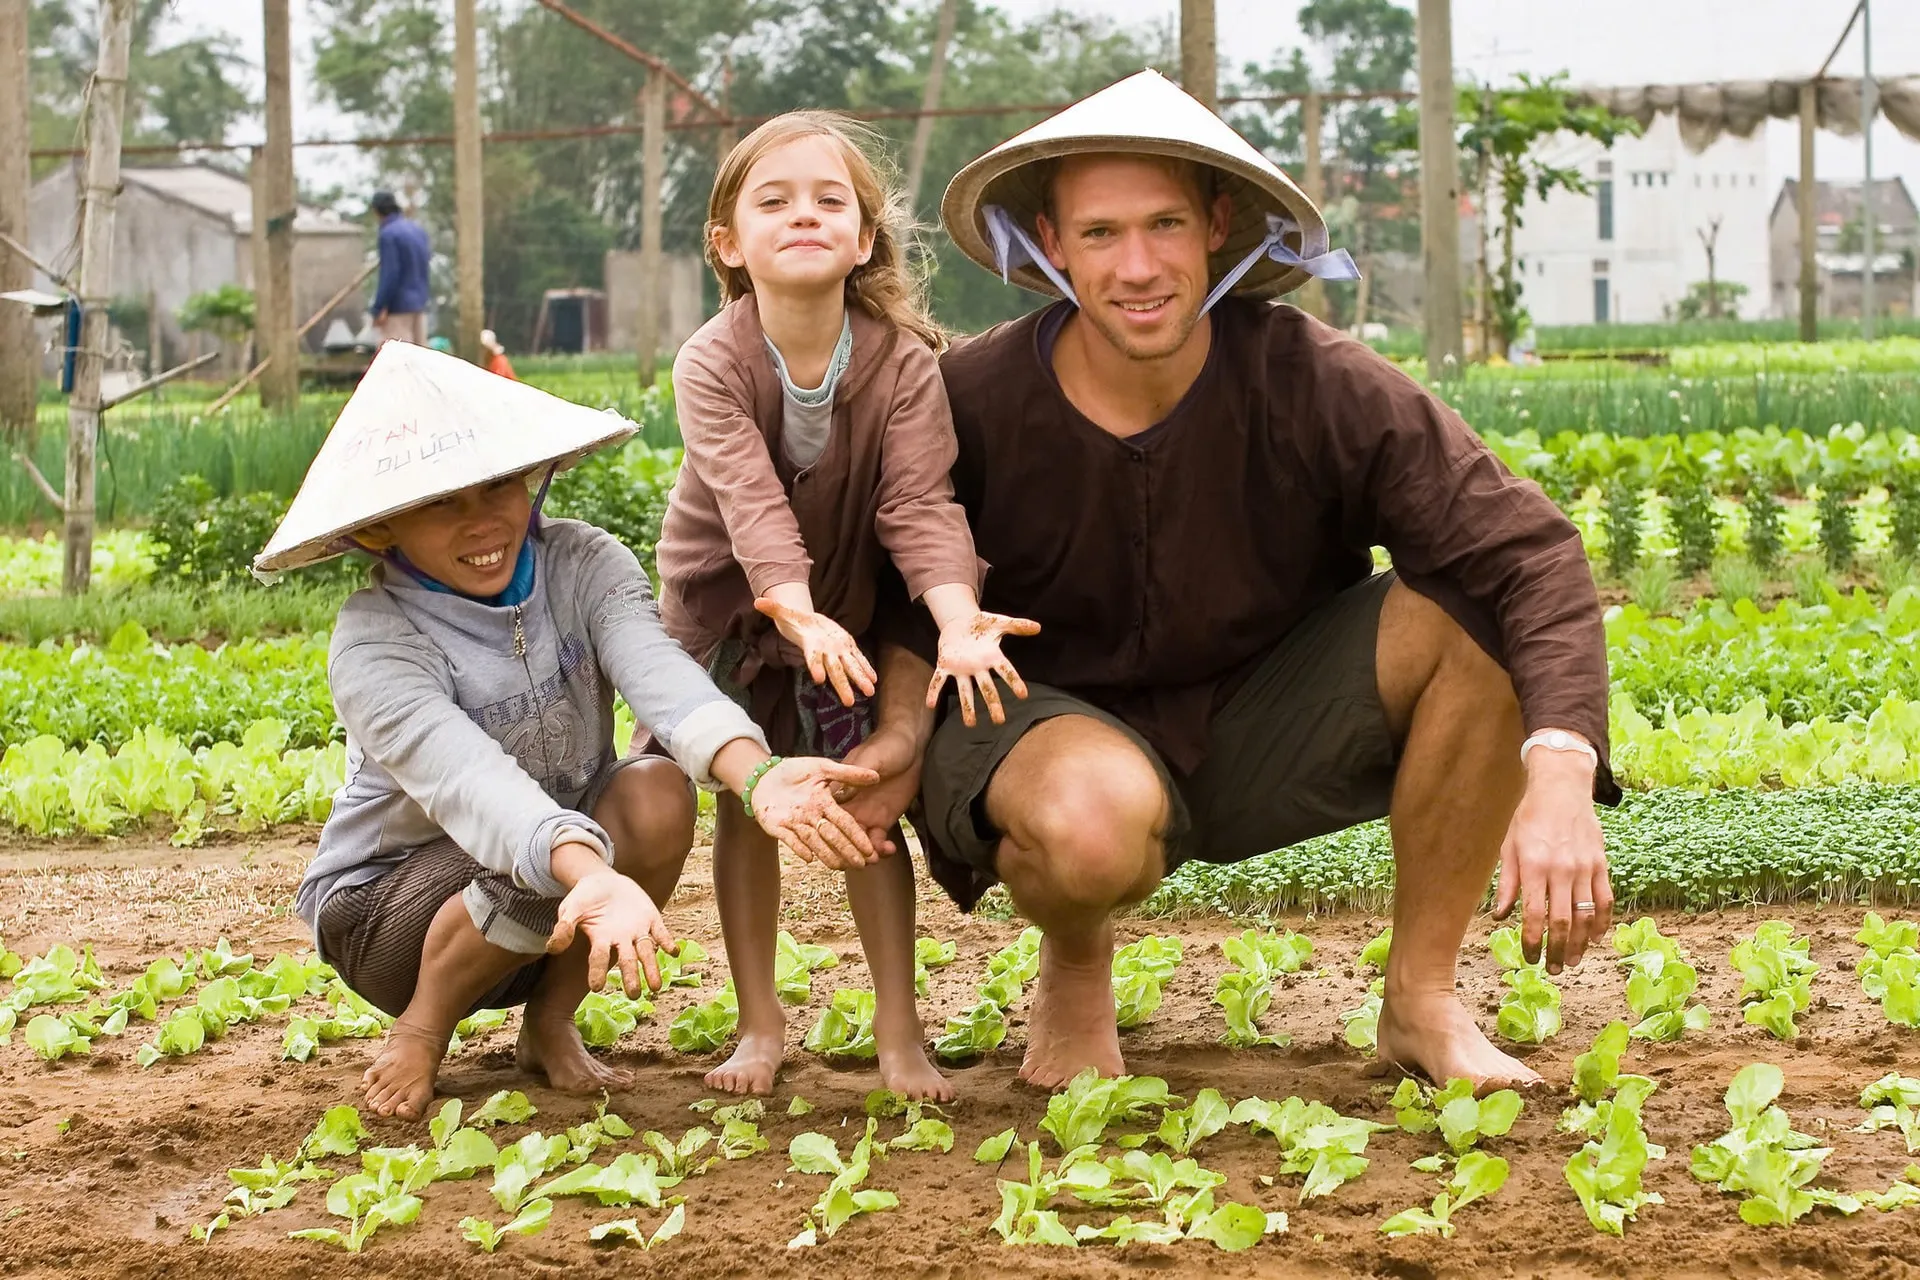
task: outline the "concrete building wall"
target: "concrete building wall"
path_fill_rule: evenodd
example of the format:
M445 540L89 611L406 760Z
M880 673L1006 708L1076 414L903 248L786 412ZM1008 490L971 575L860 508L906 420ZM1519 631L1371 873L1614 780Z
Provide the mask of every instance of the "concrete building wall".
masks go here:
M703 301L703 281L707 267L702 259L693 254L666 254L664 260L667 281L659 324L661 354L669 356L707 319ZM640 255L637 251L611 250L605 255L603 288L607 298L608 346L610 350L632 351L637 341L637 327L641 289Z
M1579 168L1592 188L1586 195L1562 192L1527 205L1514 242L1523 277L1523 301L1537 324L1589 324L1600 320L1597 282L1604 282L1606 318L1617 323L1656 322L1669 317L1691 284L1707 279L1706 250L1700 238L1719 217L1720 227L1715 246L1718 279L1748 287L1738 311L1748 318L1767 314L1771 307L1768 215L1774 195L1763 140L1724 137L1699 156L1686 150L1671 117L1658 117L1643 137L1620 140L1608 151L1585 139L1566 139L1547 144L1545 156L1551 163ZM1602 207L1609 197L1600 184L1610 183L1611 226L1603 226ZM1491 252L1498 269L1497 234Z

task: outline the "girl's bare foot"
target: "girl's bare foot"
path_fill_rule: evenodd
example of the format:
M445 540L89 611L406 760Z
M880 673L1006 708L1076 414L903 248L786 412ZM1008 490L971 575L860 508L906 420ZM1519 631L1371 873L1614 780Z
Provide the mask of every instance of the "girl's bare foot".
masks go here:
M944 1103L952 1101L957 1095L954 1086L935 1066L926 1051L917 1021L911 1033L898 1036L877 1036L877 1056L882 1085L887 1089L910 1100Z
M704 1082L708 1087L736 1094L771 1095L778 1070L784 1061L784 1026L778 1030L743 1032L734 1053L722 1064L705 1075Z
M1055 953L1051 937L1042 940L1036 999L1028 1023L1028 1044L1019 1077L1041 1088L1058 1089L1087 1067L1094 1067L1103 1076L1118 1076L1126 1070L1118 1039L1110 959L1083 965L1063 960Z
M383 1116L396 1114L406 1119L417 1119L425 1113L433 1097L437 1071L450 1039L449 1035L409 1024L403 1018L390 1026L380 1053L363 1075L362 1085L371 1110Z
M630 1085L633 1078L631 1071L610 1067L587 1051L569 1010L562 1016L537 1011L530 1005L524 1018L516 1050L516 1061L522 1070L544 1074L550 1086L561 1093L593 1094Z

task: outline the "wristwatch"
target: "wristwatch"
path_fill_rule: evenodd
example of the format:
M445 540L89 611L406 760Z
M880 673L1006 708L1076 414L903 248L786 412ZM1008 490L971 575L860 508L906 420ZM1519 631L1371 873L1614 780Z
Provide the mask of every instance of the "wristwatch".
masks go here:
M1553 729L1534 734L1525 740L1520 749L1520 757L1524 766L1528 752L1533 748L1539 746L1555 751L1584 753L1597 768L1598 762L1598 752L1590 745L1564 730Z

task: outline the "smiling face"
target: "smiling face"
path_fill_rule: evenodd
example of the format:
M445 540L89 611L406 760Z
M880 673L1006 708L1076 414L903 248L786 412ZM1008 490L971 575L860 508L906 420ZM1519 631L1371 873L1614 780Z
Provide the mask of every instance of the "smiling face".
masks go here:
M1133 360L1158 360L1178 352L1193 334L1209 284L1209 255L1226 243L1230 205L1225 194L1208 201L1195 167L1182 161L1110 153L1069 157L1061 163L1052 180L1050 210L1036 220L1042 247L1052 264L1068 276L1078 297L1081 313L1114 349Z
M397 548L416 569L455 591L478 598L497 595L509 587L533 512L526 476L512 476L487 484L470 487L358 531L359 541L377 549Z
M823 133L799 137L769 149L750 165L727 222L711 227L714 252L727 267L746 270L756 289L801 292L840 287L855 267L868 261L873 248L873 232L863 219L842 142Z

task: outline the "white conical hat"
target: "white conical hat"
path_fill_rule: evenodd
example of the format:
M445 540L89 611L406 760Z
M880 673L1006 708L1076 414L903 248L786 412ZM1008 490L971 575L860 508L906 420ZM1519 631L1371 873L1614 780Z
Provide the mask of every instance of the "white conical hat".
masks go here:
M966 166L953 178L942 201L942 220L951 239L969 258L999 275L984 210L989 206L1003 207L1036 243L1035 215L1042 210L1045 195L1037 162L1070 155L1093 153L1149 154L1191 159L1219 172L1219 189L1231 197L1231 223L1227 242L1210 259L1210 279L1219 280L1269 236L1268 214L1289 219L1300 231L1287 242L1299 257L1314 259L1328 252L1328 234L1321 212L1284 173L1212 111L1154 70L1145 70L1093 94L1005 142ZM1309 272L1264 256L1232 289L1235 294L1273 298L1307 282ZM1029 262L1009 269L1009 279L1030 290L1059 297L1061 291Z
M568 466L597 449L633 436L639 427L613 411L588 409L522 383L502 378L454 356L398 341L383 344L326 438L278 529L254 562L255 572L268 573L310 565L351 549L345 536L354 530L466 488L549 465Z

